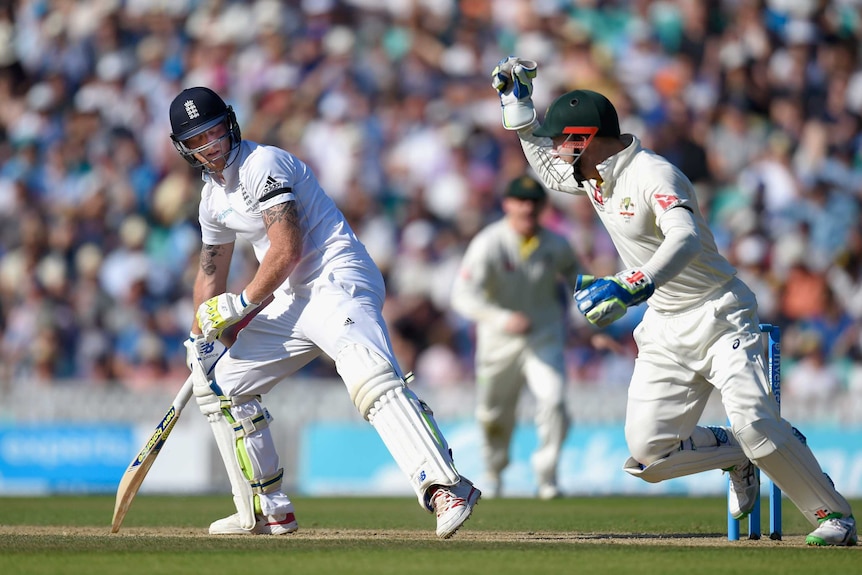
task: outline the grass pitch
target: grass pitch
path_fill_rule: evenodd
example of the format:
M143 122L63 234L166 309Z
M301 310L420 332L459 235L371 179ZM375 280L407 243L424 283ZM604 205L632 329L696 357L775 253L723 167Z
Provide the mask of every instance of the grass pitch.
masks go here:
M625 497L572 498L545 502L528 499L482 500L471 518L451 540L441 541L434 536L434 518L420 509L413 498L297 498L294 502L301 531L286 537L210 536L205 532L210 521L233 512L230 497L137 497L119 533L110 535L113 496L0 498L0 574L171 574L240 573L252 575L285 574L537 574L566 573L662 575L683 574L803 573L856 572L862 562L862 548L808 548L803 543L809 526L790 502L784 501L784 540L727 542L725 500L717 498ZM769 525L764 511L764 530Z

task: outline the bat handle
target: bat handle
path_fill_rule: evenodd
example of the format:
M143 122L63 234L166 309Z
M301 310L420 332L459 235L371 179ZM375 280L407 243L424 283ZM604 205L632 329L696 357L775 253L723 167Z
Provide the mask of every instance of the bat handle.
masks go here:
M237 335L259 312L273 301L274 295L269 295L256 309L245 317L242 321L227 328L219 339L228 348L234 343ZM190 399L192 395L193 385L195 375L191 374L187 379L176 396L172 404L176 411L179 412L183 409ZM198 376L207 379L202 371Z
M274 295L270 295L252 312L245 317L242 321L227 328L219 339L228 349L234 343L237 335L254 317L274 299ZM195 374L191 374L187 379L177 394L172 404L176 411L179 412L184 408L192 396ZM206 377L201 370L198 376L205 379Z
M189 374L189 376L177 394L172 404L178 413L183 409L190 399L192 395L193 385L193 376Z

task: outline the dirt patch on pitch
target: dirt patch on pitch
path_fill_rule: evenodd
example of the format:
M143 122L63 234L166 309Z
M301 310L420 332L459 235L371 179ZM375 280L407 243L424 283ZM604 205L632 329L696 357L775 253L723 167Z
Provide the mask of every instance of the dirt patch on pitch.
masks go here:
M785 536L783 540L776 541L765 538L758 540L743 539L733 542L727 540L726 535L718 534L623 534L568 532L530 532L472 531L466 529L456 534L450 541L469 541L479 543L499 543L503 542L544 544L551 543L674 546L702 546L711 547L734 546L774 547L787 546L805 546L804 536ZM236 539L250 536L210 536L205 529L172 527L157 528L135 527L122 528L118 534L112 534L109 527L29 526L0 526L0 536L15 536L128 537L225 538ZM324 529L305 528L285 538L316 541L326 540L421 541L438 540L432 532L407 530L363 529Z

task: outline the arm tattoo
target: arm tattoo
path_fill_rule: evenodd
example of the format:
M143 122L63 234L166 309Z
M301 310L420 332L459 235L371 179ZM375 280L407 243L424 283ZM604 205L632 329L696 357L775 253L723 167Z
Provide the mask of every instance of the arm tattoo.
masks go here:
M263 211L262 215L265 226L267 230L274 224L278 222L283 222L292 227L299 227L299 217L295 201L289 201L277 205Z
M217 245L203 244L200 256L200 264L201 268L205 274L210 276L215 274L216 270L214 259L223 252L225 246Z

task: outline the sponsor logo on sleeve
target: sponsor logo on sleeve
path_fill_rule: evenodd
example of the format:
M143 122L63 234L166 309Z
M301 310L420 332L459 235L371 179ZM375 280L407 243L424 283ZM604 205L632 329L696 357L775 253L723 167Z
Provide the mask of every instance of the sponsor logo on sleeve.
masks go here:
M271 175L266 178L262 196L272 192L284 187L282 184L281 184L274 178Z
M216 217L218 222L222 223L226 222L227 219L230 214L234 212L233 208L228 208L218 213Z
M683 201L677 196L673 194L654 194L654 197L660 208L665 211L677 206L683 205Z

